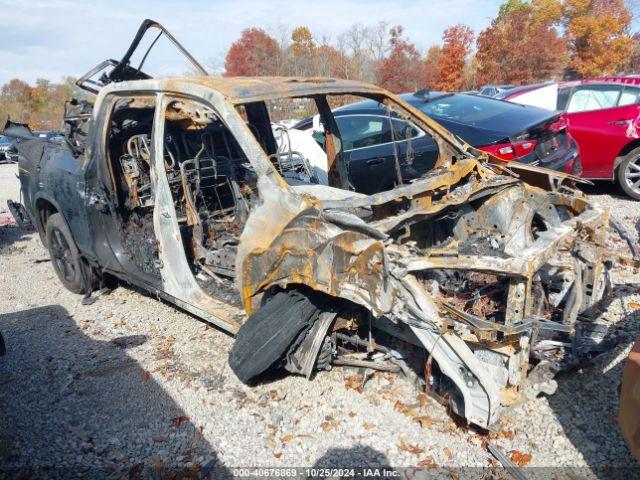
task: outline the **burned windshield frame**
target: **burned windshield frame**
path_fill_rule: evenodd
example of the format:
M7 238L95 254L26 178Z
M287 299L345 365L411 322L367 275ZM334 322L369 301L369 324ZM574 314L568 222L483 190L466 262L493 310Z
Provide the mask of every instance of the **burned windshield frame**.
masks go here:
M271 163L281 175L288 178L292 175L289 170L285 176L280 158L281 152L279 148L268 147L275 142L267 142L267 137L275 137L271 127L267 130L264 126L268 124L281 130L286 127L278 123L283 119L277 118L284 112L290 112L286 102L314 101L321 128L314 131L322 131L322 142L315 136L311 136L326 155L326 172L329 186L347 190L356 190L349 175L348 149L344 142L336 115L331 107L337 102L342 105L341 99L347 98L352 101L373 100L385 108L385 114L381 116L391 132L390 148L392 149L394 179L394 188L410 182L404 173L405 164L412 166L414 155L414 138L426 136L434 140L437 150L437 159L441 156L442 146L456 139L438 138L438 133L426 125L402 104L396 103L391 97L364 94L359 92L351 93L346 92L315 95L305 95L281 98L276 100L266 100L236 105L236 109L247 125ZM397 130L395 122L401 122L411 127L405 132ZM406 142L406 148L400 149L396 142ZM287 160L291 159L293 153L300 155L297 151L285 155ZM250 114L249 110L259 111L260 115ZM255 124L258 118L260 124Z
M130 80L148 79L153 77L140 70L157 41L164 35L191 64L200 75L206 76L210 75L206 70L160 23L150 19L145 19L140 26L130 46L120 61L110 59L103 61L76 81L77 86L90 93L97 94L99 89L113 82L118 82ZM149 46L137 68L130 66L130 59L136 51L145 35L150 29L158 29L159 33ZM113 67L111 71L107 71L108 67ZM93 78L100 73L98 79Z

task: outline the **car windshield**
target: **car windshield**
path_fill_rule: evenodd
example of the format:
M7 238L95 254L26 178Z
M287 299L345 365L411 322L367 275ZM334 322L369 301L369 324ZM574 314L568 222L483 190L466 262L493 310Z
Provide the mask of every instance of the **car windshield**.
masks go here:
M473 124L486 121L513 111L514 105L504 102L488 98L484 98L479 96L460 94L455 95L451 94L423 104L416 105L422 112L429 116L435 116L451 120Z
M0 143L10 143L14 141L13 137L11 137L4 135L0 135Z

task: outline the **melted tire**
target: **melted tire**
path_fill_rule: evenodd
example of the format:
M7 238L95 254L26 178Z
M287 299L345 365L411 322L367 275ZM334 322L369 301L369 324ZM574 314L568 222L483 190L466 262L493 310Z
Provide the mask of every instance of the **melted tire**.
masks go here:
M296 347L316 320L321 312L321 296L313 292L307 294L293 290L276 293L240 327L229 357L229 363L236 376L244 383L250 383L266 372L281 367L288 352Z

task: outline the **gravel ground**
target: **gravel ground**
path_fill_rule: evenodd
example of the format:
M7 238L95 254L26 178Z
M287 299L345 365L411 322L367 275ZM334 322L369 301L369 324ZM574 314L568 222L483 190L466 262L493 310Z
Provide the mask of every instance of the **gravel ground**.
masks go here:
M531 455L531 467L570 467L582 477L596 470L635 466L616 425L617 393L623 362L637 331L640 317L633 304L640 302L640 277L627 270L614 272L618 284L604 317L619 320L616 349L598 358L592 366L560 376L557 395L535 399L509 412L502 423L502 433L487 435L455 424L444 407L414 391L404 379L377 373L360 393L353 370L339 369L317 375L313 382L290 375L250 389L237 380L226 363L233 338L170 305L123 286L83 307L80 298L63 289L36 234L24 234L13 226L0 226L0 327L7 344L7 356L0 358L0 470L31 470L41 476L67 476L71 471L92 476L178 478L176 471L197 478L209 472L226 473L239 466L393 466L489 467L498 465L485 448L489 439L510 455L514 452ZM590 192L637 236L640 204L624 198L612 187L600 186ZM19 198L15 166L0 166L0 221L6 211L5 198Z

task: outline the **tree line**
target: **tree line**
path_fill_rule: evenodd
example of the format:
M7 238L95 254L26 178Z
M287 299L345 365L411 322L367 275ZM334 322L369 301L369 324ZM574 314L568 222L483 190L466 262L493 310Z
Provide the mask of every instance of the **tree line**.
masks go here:
M61 83L54 83L46 79L37 79L34 87L19 79L13 79L3 85L0 91L0 130L4 127L6 120L10 119L15 122L25 123L35 130L60 130L62 121L65 101L71 98L76 90L75 81L72 77L65 77Z
M334 39L315 36L308 27L302 26L273 35L260 28L246 28L225 55L225 76L281 75L286 76L326 76L365 81L380 85L394 92L404 92L424 88L445 91L472 90L486 84L528 84L555 79L589 77L625 73L640 73L640 33L631 34L632 15L624 0L506 0L489 26L477 34L468 25L458 24L444 29L441 42L421 52L407 37L402 26L391 26L384 22L373 25L354 24ZM57 83L38 78L34 86L15 78L0 88L0 129L8 117L36 129L56 130L60 128L65 100L78 93L70 76Z
M316 38L307 26L299 26L279 41L263 29L249 28L243 31L239 39L232 44L226 55L225 72L226 76L282 75L327 76L366 81L380 85L394 92L403 92L423 88L447 91L470 90L486 84L527 84L562 78L575 78L637 72L640 67L640 35L631 35L632 15L623 0L507 0L487 28L476 34L468 25L458 24L445 29L440 44L432 45L422 54L405 35L403 26L390 26L384 22L371 26L356 24L342 33L333 41L327 38Z

